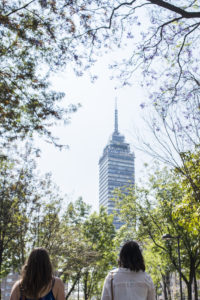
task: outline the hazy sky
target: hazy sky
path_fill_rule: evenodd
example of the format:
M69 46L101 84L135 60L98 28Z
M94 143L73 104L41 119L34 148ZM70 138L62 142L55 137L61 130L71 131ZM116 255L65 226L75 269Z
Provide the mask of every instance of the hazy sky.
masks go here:
M143 124L141 116L143 112L140 107L140 103L146 100L147 94L139 86L136 79L134 86L125 88L115 89L116 82L109 80L110 71L106 68L110 57L101 58L95 68L99 76L95 84L90 83L89 76L77 77L71 71L67 71L61 74L56 74L52 80L55 87L66 93L64 103L76 103L80 102L82 106L76 113L72 115L71 124L64 126L56 126L53 131L56 136L60 137L60 142L69 145L69 150L60 151L53 146L41 141L42 155L39 163L39 167L42 172L51 172L54 180L60 188L62 192L68 195L68 201L74 201L81 195L84 201L92 205L94 210L98 210L98 161L107 142L114 129L114 117L115 99L117 96L118 102L118 120L120 133L125 135L126 141L131 144L131 148L135 153L136 157L135 161L136 167L136 182L143 167L143 163L149 158L134 148L134 140L136 136L136 128L139 128L142 133Z

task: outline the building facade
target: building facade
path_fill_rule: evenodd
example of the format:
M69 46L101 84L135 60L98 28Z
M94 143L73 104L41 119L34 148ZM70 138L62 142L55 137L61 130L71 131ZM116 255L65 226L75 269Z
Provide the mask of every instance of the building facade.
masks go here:
M118 111L116 106L115 111L115 122L114 131L109 142L104 149L101 157L99 161L99 206L103 206L106 207L108 214L112 214L115 209L113 200L114 196L114 190L117 188L124 188L135 183L135 168L134 164L135 158L134 153L130 151L130 145L125 142L125 137L119 133L118 128ZM118 217L114 217L114 224L116 229L119 229L122 225Z
M19 274L14 272L10 272L6 277L2 279L0 283L1 293L1 299L4 300L9 300L10 298L11 290L14 284L18 279L19 281Z

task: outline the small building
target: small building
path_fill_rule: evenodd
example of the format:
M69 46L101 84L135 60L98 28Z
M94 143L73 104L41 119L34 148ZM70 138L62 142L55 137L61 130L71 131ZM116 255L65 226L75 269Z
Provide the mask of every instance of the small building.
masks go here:
M13 285L19 278L19 274L14 272L10 272L6 277L1 280L1 294L2 300L9 300L11 291Z

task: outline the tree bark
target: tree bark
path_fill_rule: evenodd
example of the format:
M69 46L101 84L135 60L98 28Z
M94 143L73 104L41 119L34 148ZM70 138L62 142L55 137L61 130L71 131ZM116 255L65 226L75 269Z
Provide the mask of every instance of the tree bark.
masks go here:
M175 12L180 15L184 18L200 18L200 12L189 12L185 10L180 7L173 5L165 1L161 0L148 0L150 3L151 1L151 3L156 5L167 9L171 11Z
M197 300L198 300L198 289L196 275L196 271L194 267L194 299Z
M167 290L168 300L171 300L171 296L170 281L170 274L169 271L166 275L166 286Z
M188 300L192 300L192 286L191 282L188 282L187 286Z
M2 265L2 255L3 251L4 250L0 249L0 273L1 275ZM1 286L1 282L2 282L0 277L0 300L2 299Z
M74 289L76 284L80 278L80 274L78 274L73 283L72 286L66 296L66 300L68 299Z
M164 298L165 300L169 300L168 297L167 291L166 276L164 275L162 275L163 287Z
M88 272L86 272L84 278L85 276L84 281L84 300L88 300Z

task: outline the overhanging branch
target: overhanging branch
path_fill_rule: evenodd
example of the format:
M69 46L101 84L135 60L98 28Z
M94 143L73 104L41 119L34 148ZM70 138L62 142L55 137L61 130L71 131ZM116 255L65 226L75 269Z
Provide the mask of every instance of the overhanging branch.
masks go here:
M15 9L6 15L6 17L10 16L11 14L16 13L16 12L26 8L27 7L32 3L36 1L34 0L32 0L23 6L16 9Z
M166 2L162 0L146 0L150 2L151 2L151 3L156 5L167 9L180 15L185 18L200 18L200 12L191 12L185 11L185 10L181 8Z

